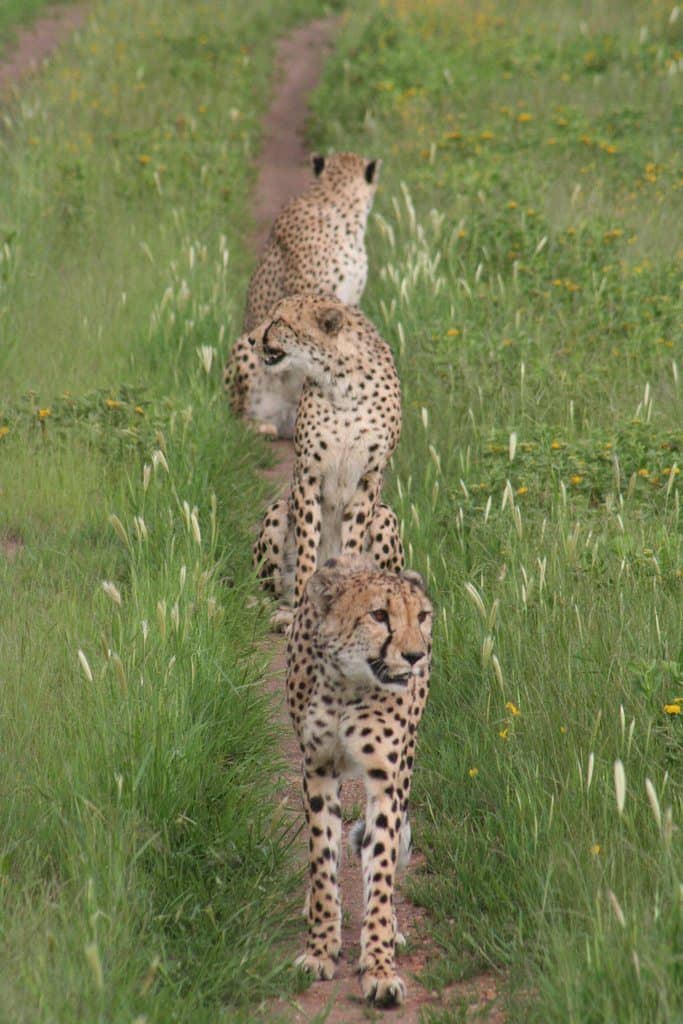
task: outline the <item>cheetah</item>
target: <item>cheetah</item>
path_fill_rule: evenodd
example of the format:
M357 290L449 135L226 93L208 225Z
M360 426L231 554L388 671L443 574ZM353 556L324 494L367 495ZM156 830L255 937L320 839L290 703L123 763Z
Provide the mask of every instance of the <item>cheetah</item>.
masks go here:
M295 436L295 461L289 504L295 551L294 604L299 602L309 576L331 556L346 552L362 552L368 545L367 534L376 514L386 466L399 440L401 421L400 386L391 351L372 324L361 311L328 296L304 295L285 298L273 310L270 318L250 339L268 377L296 369L306 380L298 406Z
M418 726L427 700L431 655L432 606L421 577L412 571L395 574L377 570L368 556L346 555L330 560L309 579L302 601L296 610L288 644L286 688L289 709L303 757L303 801L310 837L309 887L307 901L308 933L305 950L295 961L316 979L331 980L341 949L341 906L338 883L342 832L340 794L343 779L362 776L368 798L359 837L364 889L364 915L361 931L360 976L364 998L381 1006L403 1004L407 990L394 965L395 944L400 941L393 904L395 872L403 854L410 854L410 830L407 813Z
M292 438L297 404L303 383L301 374L291 370L274 380L265 377L249 343L249 333L267 318L274 304L284 297L303 292L330 293L349 305L358 305L368 276L364 238L367 220L378 184L381 160L369 160L352 153L339 153L326 157L318 155L311 158L315 179L308 189L287 204L275 221L262 256L249 285L242 336L236 342L226 363L223 380L235 413L254 421L262 434Z
M296 560L295 527L290 497L277 499L268 507L257 539L253 546L253 563L262 585L278 599L289 605L293 605L294 579ZM393 510L386 504L380 502L368 526L363 548L371 557L375 568L399 573L404 567L405 559L398 520ZM275 622L286 622L289 616L276 616Z

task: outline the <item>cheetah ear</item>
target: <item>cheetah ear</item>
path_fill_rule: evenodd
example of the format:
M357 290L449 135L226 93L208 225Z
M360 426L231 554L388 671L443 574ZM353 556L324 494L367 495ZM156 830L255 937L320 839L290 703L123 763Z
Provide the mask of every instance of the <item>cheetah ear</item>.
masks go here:
M328 612L335 594L340 578L340 574L337 569L336 559L330 559L324 567L314 573L310 578L306 587L306 592L314 608L320 615L324 615Z
M319 177L323 170L325 166L325 156L317 154L313 154L311 158L312 165L315 176Z
M416 584L422 591L426 593L426 586L423 578L420 573L412 570L405 570L400 573L401 579Z
M364 174L365 179L368 184L376 183L379 179L379 175L382 164L381 159L374 159L366 164Z
M342 310L336 307L327 307L320 310L317 315L317 322L322 331L328 335L333 336L337 335L341 329L344 323L344 315Z

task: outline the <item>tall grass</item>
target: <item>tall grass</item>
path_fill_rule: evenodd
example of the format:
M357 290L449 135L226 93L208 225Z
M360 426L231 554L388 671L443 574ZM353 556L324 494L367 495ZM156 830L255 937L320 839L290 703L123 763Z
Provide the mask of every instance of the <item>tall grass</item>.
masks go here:
M371 279L363 304L395 348L404 390L404 429L390 495L402 516L411 562L428 576L440 612L433 691L422 734L416 781L417 838L427 855L428 870L411 884L414 896L431 910L442 959L429 968L430 980L443 982L483 966L508 970L512 1018L545 1021L678 1021L683 1013L681 950L683 871L680 852L683 661L680 472L683 462L680 145L680 20L669 6L632 3L628 20L614 6L418 4L396 0L351 19L316 102L315 141L386 158L371 241Z
M0 615L1 708L0 853L0 1019L4 1021L179 1021L254 1020L261 998L292 986L292 974L279 944L292 913L288 823L280 815L275 787L279 762L270 709L258 686L266 658L258 651L265 624L258 608L249 608L252 511L265 497L253 470L264 461L264 448L228 416L219 380L223 352L239 324L248 265L249 195L261 112L268 94L273 39L296 18L318 10L317 5L174 4L159 0L97 5L84 31L6 112L0 151Z

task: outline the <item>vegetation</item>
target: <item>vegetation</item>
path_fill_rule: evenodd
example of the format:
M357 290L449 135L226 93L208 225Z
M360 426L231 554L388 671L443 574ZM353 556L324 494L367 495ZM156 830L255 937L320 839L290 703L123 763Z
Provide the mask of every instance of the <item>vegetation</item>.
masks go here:
M0 1020L5 1021L252 1021L259 999L290 987L289 959L274 951L293 918L289 823L277 813L277 748L270 708L261 690L263 615L248 606L250 522L264 495L254 472L266 450L230 418L220 387L221 358L240 321L249 260L243 242L250 228L248 198L260 115L268 93L272 39L317 5L178 3L100 4L79 36L6 112L6 130L0 140L0 659L2 670L0 831Z
M442 959L427 970L430 983L444 982L490 966L509 979L512 1019L552 1022L675 1022L683 1017L683 863L681 857L683 726L683 540L680 507L683 443L681 262L683 258L682 71L683 15L669 3L458 3L387 0L353 11L316 97L315 143L385 158L371 241L371 278L363 304L395 348L404 389L405 421L389 497L402 516L412 564L426 574L440 610L432 697L424 725L416 781L417 838L429 866L411 885L413 895L430 910Z

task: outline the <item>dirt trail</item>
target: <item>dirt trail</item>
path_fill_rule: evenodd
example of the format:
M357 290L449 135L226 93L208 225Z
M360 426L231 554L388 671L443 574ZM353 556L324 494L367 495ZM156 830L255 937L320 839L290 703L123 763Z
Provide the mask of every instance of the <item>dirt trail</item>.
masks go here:
M62 42L82 25L86 16L86 8L81 5L48 7L43 15L27 26L18 30L16 41L8 52L0 60L0 94L6 91L40 66Z
M260 248L275 216L288 199L302 190L311 179L309 156L303 135L307 114L307 97L318 80L335 28L335 19L321 19L297 29L280 41L276 57L275 94L264 123L264 138L255 193L256 248ZM343 907L343 955L333 982L317 982L290 1004L279 1000L272 1009L272 1018L297 1024L323 1019L330 1024L362 1024L370 1019L380 1019L384 1014L369 1009L362 998L356 969L362 913L362 884L359 864L347 854L346 843L350 822L344 825L344 852L340 879ZM451 988L440 996L424 988L414 977L436 953L426 937L423 914L399 892L396 907L400 927L409 937L408 951L399 955L399 969L408 983L407 1005L388 1013L392 1019L410 1024L418 1024L422 1009L467 1005L472 1013L491 1007L487 1019L493 1024L499 1024L505 1019L500 1010L492 1005L497 996L496 979L488 974ZM284 641L275 639L267 686L274 697L283 725L283 746L288 766L287 777L282 780L288 804L298 821L301 815L300 780L300 756L284 702ZM288 442L275 442L276 466L264 474L283 493L288 485L293 464L293 445ZM357 817L357 809L363 805L363 789L358 783L345 783L343 797L345 816ZM299 948L303 948L306 927L302 918ZM304 861L307 851L302 838L301 855Z

